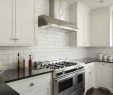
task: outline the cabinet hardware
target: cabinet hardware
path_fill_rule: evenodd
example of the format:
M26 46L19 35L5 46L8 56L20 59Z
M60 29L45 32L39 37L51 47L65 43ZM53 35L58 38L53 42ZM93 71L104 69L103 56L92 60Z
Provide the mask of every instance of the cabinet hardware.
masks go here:
M14 38L11 40L20 40L18 38Z
M29 87L30 85L30 87L34 86L34 82L31 82L33 83L30 83Z

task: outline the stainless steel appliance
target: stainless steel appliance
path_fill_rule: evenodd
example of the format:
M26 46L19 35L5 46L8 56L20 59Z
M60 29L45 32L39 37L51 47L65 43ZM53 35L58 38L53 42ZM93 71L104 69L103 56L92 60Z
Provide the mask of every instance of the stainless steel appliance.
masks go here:
M55 29L53 28L58 29L67 30L73 32L79 31L78 30L77 26L74 22L74 24L69 22L67 22L60 18L64 15L60 14L62 13L62 4L63 0L49 0L49 16L44 15L40 15L38 18L38 26L39 28L50 29Z
M67 62L63 61L63 62L54 63L52 64L44 65L44 67L52 69L54 69L53 76L53 95L83 95L85 90L85 72L84 67L79 64L77 64L73 62Z

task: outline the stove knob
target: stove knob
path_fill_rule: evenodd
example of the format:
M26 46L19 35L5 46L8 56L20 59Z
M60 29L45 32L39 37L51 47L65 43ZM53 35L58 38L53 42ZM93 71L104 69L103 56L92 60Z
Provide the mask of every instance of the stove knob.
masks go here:
M61 72L56 74L57 77L63 75L63 73Z
M77 69L82 69L83 67L84 66L80 67Z
M65 71L63 69L62 74L65 74Z

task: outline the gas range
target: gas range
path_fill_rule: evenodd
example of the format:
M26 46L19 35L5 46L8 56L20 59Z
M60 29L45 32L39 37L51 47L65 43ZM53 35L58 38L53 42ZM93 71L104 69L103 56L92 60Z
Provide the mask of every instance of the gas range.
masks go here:
M63 76L67 74L71 74L70 73L79 71L84 69L85 68L81 65L74 62L64 61L60 61L62 62L57 62L49 64L45 64L44 63L43 68L52 69L54 70L53 74L53 78L57 78Z
M49 64L47 64L43 65L43 68L51 69L55 70L53 72L53 95L84 95L85 87L85 72L84 68L81 64L73 62L67 61L63 61L61 62L57 62Z

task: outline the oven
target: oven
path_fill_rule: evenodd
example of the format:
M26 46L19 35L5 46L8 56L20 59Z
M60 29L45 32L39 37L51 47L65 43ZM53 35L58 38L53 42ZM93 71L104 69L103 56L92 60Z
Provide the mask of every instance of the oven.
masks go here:
M80 93L84 93L85 87L84 89L85 85L85 74L84 70L83 70L76 72L76 71L68 73L69 74L65 74L57 78L54 78L53 81L53 95L83 95Z
M74 88L75 88L74 83L75 85L75 80L74 82L75 78L74 76L76 76L76 73L73 74L69 74L61 76L58 78L53 79L54 84L53 82L54 88L54 95L68 95L72 93Z
M76 88L72 94L69 95L84 95L85 89L85 71L83 70L79 70L81 71L76 72L75 81L75 87L73 88Z
M81 70L77 72L76 75L76 81L75 86L76 84L76 89L78 89L84 86L85 86L85 71L83 70Z

